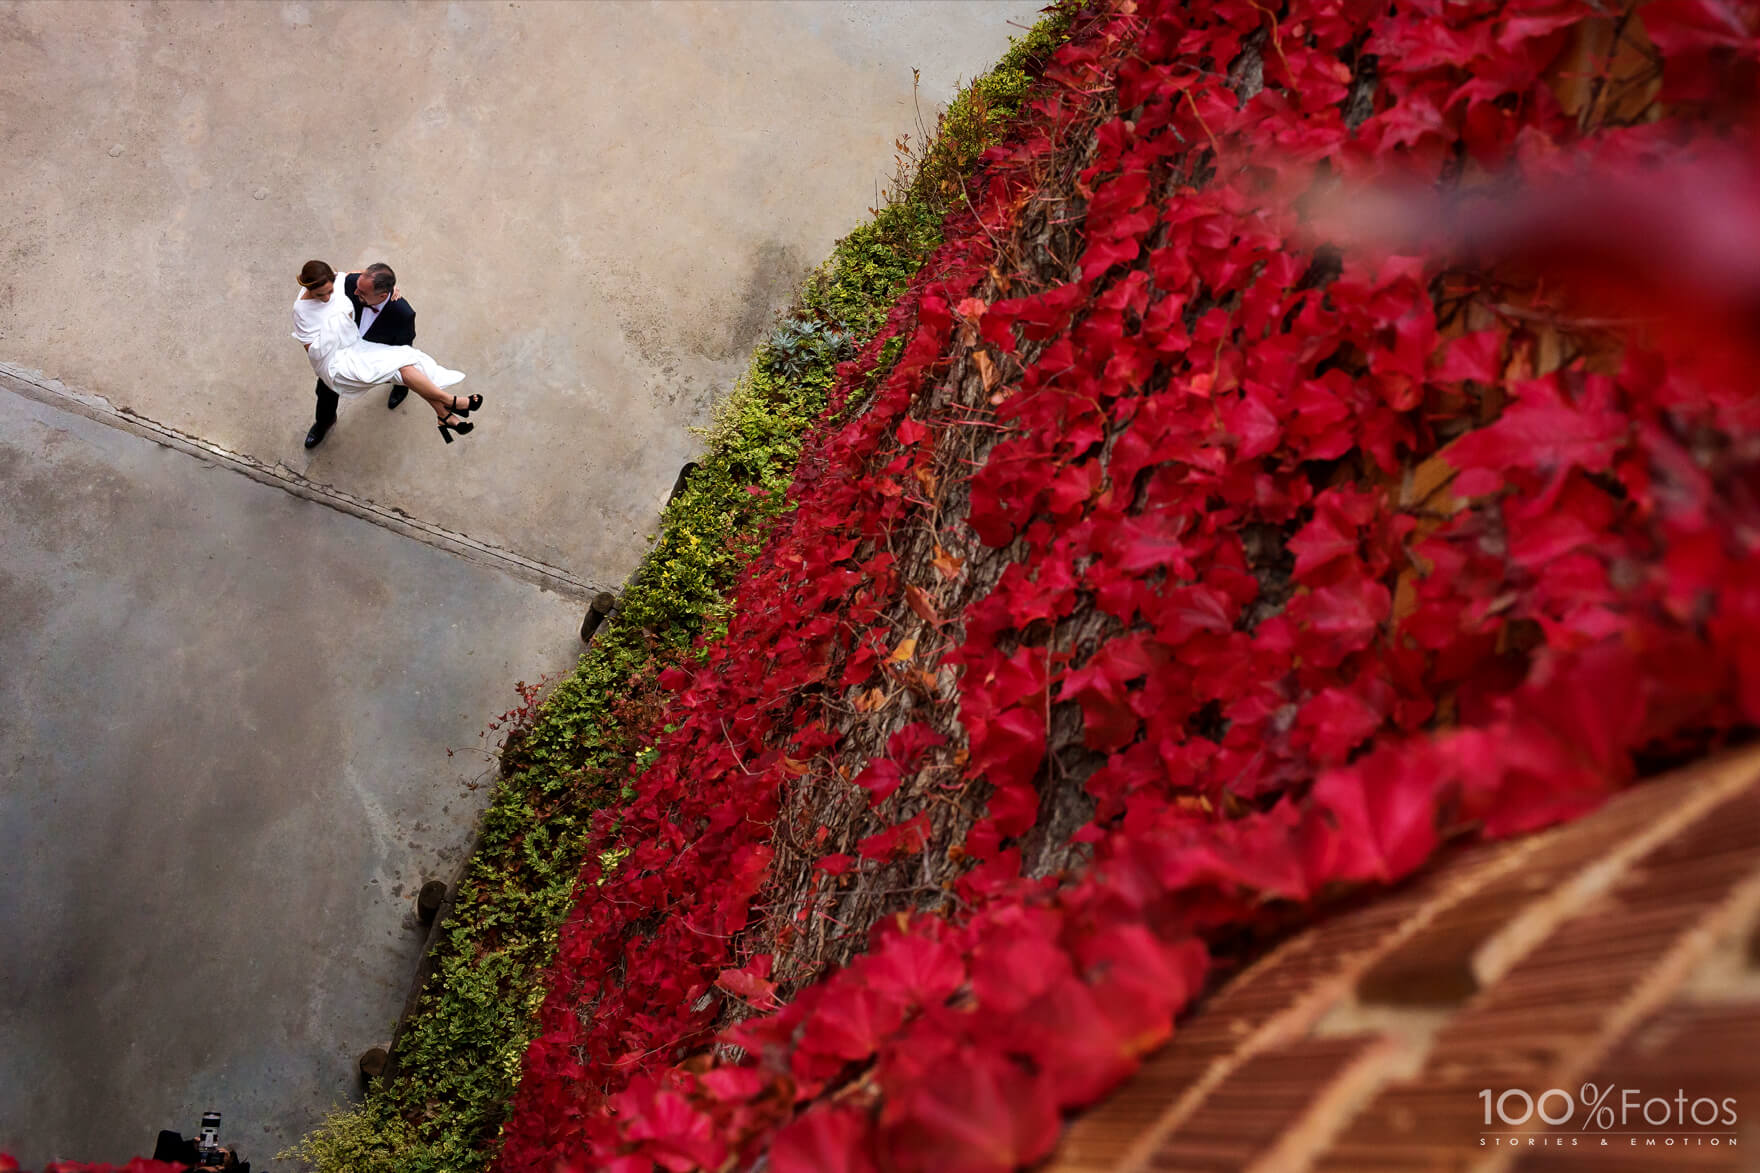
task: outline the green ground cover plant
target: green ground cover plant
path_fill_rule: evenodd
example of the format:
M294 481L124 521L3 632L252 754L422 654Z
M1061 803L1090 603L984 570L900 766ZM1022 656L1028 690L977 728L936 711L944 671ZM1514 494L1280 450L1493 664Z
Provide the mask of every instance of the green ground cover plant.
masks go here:
M301 1160L324 1173L455 1173L482 1168L489 1161L543 997L542 975L554 953L558 927L570 906L589 818L626 796L630 770L644 764L647 736L664 724L658 674L726 629L724 594L782 508L805 432L823 412L836 367L873 335L910 279L941 240L941 223L986 148L1018 110L1043 62L1062 41L1079 5L1067 2L1054 7L985 74L960 91L917 150L901 138L897 175L871 220L854 229L805 283L798 297L713 418L697 469L663 513L655 543L574 673L515 713L477 846L438 944L433 974L396 1047L394 1073L370 1089L362 1105L338 1111L280 1159Z

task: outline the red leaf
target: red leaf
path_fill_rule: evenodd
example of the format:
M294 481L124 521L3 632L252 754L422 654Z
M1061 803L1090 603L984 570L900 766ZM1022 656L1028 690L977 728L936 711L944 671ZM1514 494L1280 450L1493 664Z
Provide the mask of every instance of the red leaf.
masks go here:
M839 876L848 872L854 865L854 859L847 854L837 853L821 857L816 863L816 867L833 876Z
M698 1111L680 1093L662 1087L650 1080L639 1080L618 1098L629 1139L653 1141L653 1158L670 1167L690 1168L690 1162L713 1168L725 1160L727 1148L710 1117ZM681 1158L681 1163L674 1167L671 1158Z
M862 839L858 845L858 852L863 858L882 859L890 858L896 853L913 854L922 850L928 838L928 812L924 811L904 822Z
M1046 1081L1031 1076L1009 1061L986 1051L967 1050L939 1061L913 1086L895 1100L889 1099L882 1118L883 1140L897 1166L916 1169L934 1169L938 1173L1011 1173L1020 1166L1031 1164L1048 1154L1056 1141L1059 1125L1057 1107Z
M1024 782L1007 782L996 785L985 807L986 817L979 826L989 825L998 835L1009 837L1022 835L1033 826L1038 813L1039 795L1032 785Z
M745 969L725 969L719 975L715 984L755 1004L767 1002L773 997L776 987L774 983Z
M906 769L913 768L920 763L924 754L930 749L945 744L947 739L926 722L918 721L906 725L891 735L887 742L887 754Z
M1088 209L1089 223L1103 224L1140 207L1150 192L1151 176L1146 170L1135 170L1122 173L1097 187Z
M1435 379L1451 382L1473 380L1486 384L1501 383L1501 360L1503 337L1500 331L1486 330L1467 334L1454 339L1448 346L1439 365L1432 375Z
M1139 240L1133 237L1118 240L1092 239L1081 260L1084 281L1090 281L1114 265L1132 261L1139 255L1140 247Z
M830 1056L844 1060L862 1060L873 1054L897 1029L903 1018L905 1003L893 994L847 979L833 983L817 1003L814 1012L809 1018L800 1045L803 1051Z
M769 1148L769 1168L776 1173L875 1173L876 1167L870 1152L872 1126L867 1113L845 1107L818 1107L808 1111L785 1126L777 1133Z
M1310 597L1307 615L1315 631L1339 637L1343 645L1353 649L1363 646L1376 632L1389 610L1391 598L1383 584L1361 577L1316 590Z
M974 735L971 764L974 771L987 775L992 784L1004 788L1015 783L1030 783L1044 757L1046 742L1045 716L1040 706L1029 707L1018 705L1003 711L983 728L981 738Z
M1084 741L1090 748L1103 752L1120 749L1134 740L1140 721L1130 706L1127 690L1106 672L1104 665L1092 665L1069 672L1063 681L1059 699L1074 699L1080 704L1084 718Z
M1016 1041L1048 1076L1050 1095L1061 1108L1090 1102L1134 1069L1136 1056L1167 1037L1169 1021L1162 1015L1160 1029L1147 1038L1128 1038L1103 1011L1091 988L1071 975L1058 982L1033 1002L1023 1015Z
M1546 36L1560 29L1567 28L1583 21L1587 15L1581 8L1567 4L1548 12L1526 12L1508 17L1497 35L1497 44L1508 51L1518 48L1527 40Z
M1495 423L1463 437L1450 448L1449 462L1464 470L1504 471L1511 468L1550 469L1577 467L1598 473L1610 469L1615 451L1626 438L1631 424L1607 405L1604 394L1593 394L1599 377L1591 375L1585 382L1590 391L1584 403L1570 403L1563 398L1557 375L1520 384L1514 391L1518 397ZM1458 482L1461 493L1475 497L1490 487L1483 477L1464 477Z
M726 1102L739 1102L751 1100L756 1097L773 1082L773 1076L755 1067L716 1067L698 1077L700 1081L716 1098Z
M1435 817L1437 788L1443 780L1434 766L1413 756L1381 750L1346 768L1328 771L1315 783L1314 800L1331 812L1352 855L1341 862L1341 878L1375 879L1384 882L1396 881L1418 867L1436 847Z
M1057 919L1045 912L1010 907L1000 913L1003 931L993 932L974 952L971 969L972 988L982 1014L989 1016L1014 1016L1055 982L1073 974L1070 958L1056 943Z
M1316 570L1343 556L1354 554L1360 545L1354 527L1342 530L1336 515L1330 511L1322 510L1287 543L1288 550L1296 555L1294 577L1303 581L1309 581Z
M1234 402L1225 414L1225 423L1229 433L1238 441L1236 458L1243 460L1253 459L1271 452L1278 446L1282 433L1282 429L1277 417L1256 394L1246 393Z
M1209 962L1208 953L1199 941L1188 938L1167 945L1140 923L1106 924L1081 944L1080 955L1085 974L1092 982L1107 979L1132 982L1152 991L1170 1013L1179 1010L1201 991Z
M908 1004L924 1005L944 1001L965 979L965 967L957 950L949 943L915 934L895 933L890 935L879 949L870 955L864 974L869 985L889 997Z
M1184 519L1159 516L1126 518L1113 527L1112 534L1115 543L1114 566L1125 573L1136 574L1164 565L1180 578L1190 577L1192 573L1184 546L1179 539L1188 526Z
M1383 714L1350 689L1330 688L1321 692L1303 706L1298 719L1299 726L1305 730L1310 743L1310 752L1324 765L1341 763L1347 754L1381 726Z
M902 771L896 762L883 758L872 759L854 780L855 784L869 791L871 804L877 804L883 801L898 789L903 779Z

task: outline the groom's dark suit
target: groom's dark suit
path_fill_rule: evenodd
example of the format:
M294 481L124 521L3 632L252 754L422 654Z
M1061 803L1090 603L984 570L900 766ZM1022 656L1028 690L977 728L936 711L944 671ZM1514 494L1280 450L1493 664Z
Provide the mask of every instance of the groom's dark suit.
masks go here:
M362 336L363 340L390 345L413 345L415 337L415 311L404 298L394 297L382 304L377 319ZM319 378L314 386L318 402L315 429L320 435L335 423L339 395ZM357 295L358 273L345 276L343 288L353 307L355 323L359 326L365 305ZM404 388L397 386L391 391L395 401L401 399Z

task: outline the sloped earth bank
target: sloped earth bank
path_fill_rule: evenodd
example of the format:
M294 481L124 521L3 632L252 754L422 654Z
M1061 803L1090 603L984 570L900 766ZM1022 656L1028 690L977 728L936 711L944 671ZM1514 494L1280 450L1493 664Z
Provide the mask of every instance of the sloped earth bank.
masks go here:
M730 628L695 670L669 672L668 729L627 804L595 814L595 836L498 1162L501 1169L723 1169L767 1157L769 1170L994 1170L1034 1162L1054 1146L1063 1113L1106 1094L1246 941L1334 893L1407 875L1449 838L1507 835L1578 816L1630 781L1748 732L1759 714L1760 416L1745 385L1687 361L1667 336L1626 340L1553 300L1553 285L1422 257L1371 258L1307 236L1312 197L1338 181L1467 186L1503 167L1535 180L1586 159L1614 173L1669 169L1718 147L1750 148L1760 15L1753 7L1669 0L1622 12L1573 3L1218 3L1123 4L1086 15L1011 141L995 150L939 251L838 386L788 493L792 507L735 591Z

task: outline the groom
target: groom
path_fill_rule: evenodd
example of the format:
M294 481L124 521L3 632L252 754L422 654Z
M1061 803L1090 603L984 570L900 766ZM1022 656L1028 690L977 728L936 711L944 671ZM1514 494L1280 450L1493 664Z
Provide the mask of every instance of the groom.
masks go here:
M394 272L385 263L373 263L357 275L347 275L342 287L352 304L356 322L363 340L391 345L412 345L415 337L415 312L404 298L391 296L397 284ZM338 394L320 378L314 387L318 402L315 422L304 441L305 449L314 449L337 419ZM395 409L409 392L400 384L394 384L389 392L388 408Z

